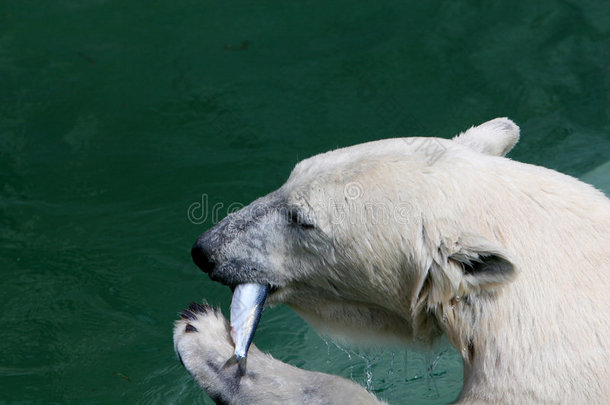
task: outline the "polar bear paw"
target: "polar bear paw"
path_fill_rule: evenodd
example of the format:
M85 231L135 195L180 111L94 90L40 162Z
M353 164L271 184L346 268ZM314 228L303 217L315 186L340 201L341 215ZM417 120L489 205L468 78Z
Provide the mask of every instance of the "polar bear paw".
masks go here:
M239 388L242 378L251 378L252 375L240 378L235 367L223 367L227 360L232 356L233 344L230 335L229 325L220 310L207 304L200 304L192 302L189 307L181 312L181 319L175 323L174 334L174 347L180 361L187 370L202 388L207 392L210 397L218 403L226 403L235 402L231 400Z
M181 310L181 319L175 323L174 336L175 350L184 366L190 371L192 368L190 364L189 359L196 358L200 361L203 359L222 365L225 360L231 356L233 347L228 323L224 317L217 308L212 307L206 303L200 304L191 302L188 309ZM185 364L185 360L189 363Z
M331 375L303 370L281 362L262 352L252 345L248 355L248 367L244 376L239 372L236 363L226 362L232 357L234 349L228 322L219 310L206 304L191 303L188 309L181 311L181 319L176 321L174 329L174 347L180 361L195 380L217 404L247 404L251 405L274 404L342 404L347 402L355 404L380 404L374 396L353 382Z

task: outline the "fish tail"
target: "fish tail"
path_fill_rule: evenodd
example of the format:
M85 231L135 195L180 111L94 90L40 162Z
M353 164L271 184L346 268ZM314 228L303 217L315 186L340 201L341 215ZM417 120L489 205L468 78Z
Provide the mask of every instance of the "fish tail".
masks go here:
M237 365L237 369L236 374L238 377L243 377L246 373L246 362L247 358L245 357L233 355L228 359L222 367L221 370L224 370L235 365Z

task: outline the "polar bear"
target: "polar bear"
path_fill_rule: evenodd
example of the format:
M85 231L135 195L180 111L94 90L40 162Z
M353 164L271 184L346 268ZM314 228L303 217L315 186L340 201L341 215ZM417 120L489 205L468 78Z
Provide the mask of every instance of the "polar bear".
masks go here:
M463 358L464 382L459 403L573 403L610 404L610 202L604 194L572 177L541 167L517 162L503 157L519 140L519 128L508 118L499 118L470 129L452 139L410 138L381 140L327 152L298 163L284 186L228 217L200 236L192 248L193 261L213 279L233 288L239 284L254 283L269 286L268 304L286 303L319 330L355 341L431 342L444 333ZM225 318L207 305L192 304L175 326L174 344L182 363L207 393L219 403L377 403L377 399L356 384L338 377L296 369L251 347L245 376L222 364L232 355L233 345Z

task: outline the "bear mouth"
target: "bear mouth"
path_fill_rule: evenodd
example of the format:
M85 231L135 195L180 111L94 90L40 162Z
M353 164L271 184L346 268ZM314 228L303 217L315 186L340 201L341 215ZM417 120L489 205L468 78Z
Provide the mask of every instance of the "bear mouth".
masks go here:
M266 286L268 289L268 294L267 296L269 297L273 295L280 290L280 287L275 285L270 284L266 283L268 284L260 284ZM235 293L235 289L241 285L248 284L250 283L237 283L239 284L227 285L230 289L232 293Z
M276 293L281 287L280 283L276 280L272 280L266 276L265 272L259 269L263 267L252 262L240 261L229 261L217 265L214 264L213 269L207 273L211 280L227 286L234 292L239 285L248 284L257 284L266 286L270 295Z
M194 263L214 281L230 287L233 292L238 285L250 283L263 285L267 285L271 294L277 291L281 283L275 277L272 272L266 271L266 267L252 258L227 258L220 254L218 250L214 248L214 243L210 243L210 230L201 236L194 244L191 249L191 255Z

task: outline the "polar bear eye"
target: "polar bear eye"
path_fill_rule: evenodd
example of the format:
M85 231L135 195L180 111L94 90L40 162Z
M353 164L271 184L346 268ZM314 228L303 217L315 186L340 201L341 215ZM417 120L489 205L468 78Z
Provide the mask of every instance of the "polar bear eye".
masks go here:
M304 229L314 229L315 225L303 217L305 216L296 209L291 209L289 210L288 211L288 215L290 224L294 224Z

